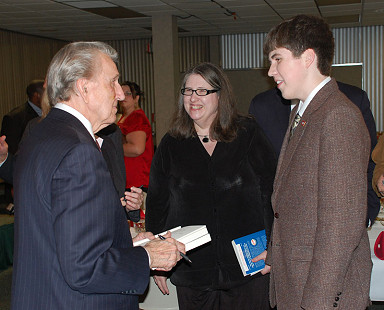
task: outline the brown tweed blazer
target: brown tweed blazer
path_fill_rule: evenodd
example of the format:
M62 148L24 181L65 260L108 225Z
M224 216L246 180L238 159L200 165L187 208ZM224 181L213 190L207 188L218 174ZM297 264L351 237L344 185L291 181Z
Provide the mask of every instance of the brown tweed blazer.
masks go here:
M327 309L364 310L369 304L370 277L372 265L370 255L369 242L365 226L367 199L367 168L370 150L370 140L368 132L358 108L339 91L336 81L332 79L315 96L307 108L293 136L288 143L288 130L282 148L276 173L272 203L275 214L275 219L268 253L267 262L272 266L270 296L272 306L278 305L278 310L303 309ZM290 125L296 112L297 106L291 113Z

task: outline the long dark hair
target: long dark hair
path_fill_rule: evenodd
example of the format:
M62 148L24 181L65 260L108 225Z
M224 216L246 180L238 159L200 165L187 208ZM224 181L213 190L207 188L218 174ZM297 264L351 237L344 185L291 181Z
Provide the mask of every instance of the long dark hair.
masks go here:
M138 97L139 95L138 105L141 106L142 99L143 101L144 99L144 94L141 90L139 85L137 83L129 81L126 81L121 83L121 86L127 86L129 87L132 94L132 98L135 99L137 95Z
M197 65L187 70L182 81L181 88L185 87L186 82L191 75L195 74L199 75L215 89L219 89L218 96L219 100L218 107L218 111L216 117L211 125L209 134L211 139L223 142L231 142L237 136L238 122L239 116L236 109L236 102L233 94L232 87L226 75L221 68L211 63L205 62ZM196 135L196 133L193 121L185 110L184 105L184 96L180 93L179 99L171 123L169 133L172 136L179 139L189 138Z

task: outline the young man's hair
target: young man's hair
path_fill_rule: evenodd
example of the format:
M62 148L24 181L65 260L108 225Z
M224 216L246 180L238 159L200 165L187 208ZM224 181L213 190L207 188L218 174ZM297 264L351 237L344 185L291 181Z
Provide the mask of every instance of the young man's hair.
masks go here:
M323 19L318 17L305 15L298 15L290 19L282 22L270 30L264 42L264 53L268 56L270 52L278 48L285 48L291 51L295 57L299 57L302 53L308 49L313 49L317 55L318 61L318 68L321 74L324 75L329 76L334 55L334 38L329 26Z

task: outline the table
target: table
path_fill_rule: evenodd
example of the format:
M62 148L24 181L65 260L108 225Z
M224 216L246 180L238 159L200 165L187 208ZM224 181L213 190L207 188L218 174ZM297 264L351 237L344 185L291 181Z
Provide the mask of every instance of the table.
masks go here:
M377 238L381 231L384 231L384 225L382 225L380 221L376 221L372 227L372 228L368 230L368 233L371 251L371 255L373 266L371 278L370 297L372 301L384 301L384 260L379 260L374 253L374 245Z

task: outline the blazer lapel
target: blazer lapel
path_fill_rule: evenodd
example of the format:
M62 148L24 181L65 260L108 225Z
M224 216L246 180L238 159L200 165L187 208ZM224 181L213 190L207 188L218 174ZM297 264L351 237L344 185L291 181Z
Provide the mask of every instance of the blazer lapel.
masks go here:
M276 171L276 175L274 183L274 190L273 195L274 197L280 187L281 181L281 177L280 177L284 172L288 164L287 162L289 157L290 159L293 153L287 153L287 150L289 142L290 129L291 127L298 109L298 105L296 105L294 109L291 112L289 119L289 123L284 139L279 157ZM272 199L273 201L273 196Z
M310 103L302 116L301 120L299 124L295 130L294 134L290 140L289 138L289 134L292 123L298 109L298 105L293 109L290 115L289 126L285 136L280 155L277 168L274 186L274 191L272 199L273 200L279 189L281 185L282 176L285 174L296 151L305 132L307 125L310 124L311 118L313 113L326 101L329 96L332 96L333 93L339 89L335 80L336 79L331 79L315 96Z

